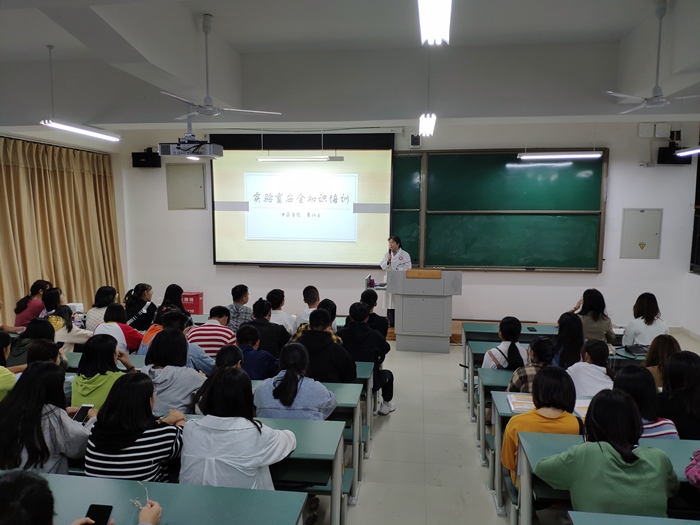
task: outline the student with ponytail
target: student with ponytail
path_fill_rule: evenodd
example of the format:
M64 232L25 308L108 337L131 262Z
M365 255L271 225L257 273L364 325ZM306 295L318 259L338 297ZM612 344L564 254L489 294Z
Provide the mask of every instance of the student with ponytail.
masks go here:
M137 330L143 332L149 329L156 313L157 309L157 305L152 302L153 291L151 285L144 283L138 283L134 288L129 290L126 294L124 302L126 310L127 324Z
M540 460L533 469L535 475L556 489L568 490L572 501L573 509L577 511L644 516L666 517L667 499L678 491L679 483L669 457L661 449L637 446L642 433L642 421L638 408L630 395L621 390L602 390L592 400L585 419L586 441L572 447L564 453Z
M14 324L15 327L26 326L32 319L36 319L44 310L44 304L42 300L42 296L44 292L53 286L49 281L41 280L37 280L32 284L29 294L18 301L14 310L16 316Z
M521 323L517 318L509 316L502 319L499 325L499 330L498 335L502 342L496 347L488 351L484 358L482 366L484 368L514 370L529 364L528 351L525 347L518 344L521 330Z
M326 388L323 384L305 376L308 367L309 359L307 350L302 344L292 343L282 348L280 359L280 371L274 378L266 379L257 387L254 397L254 402L259 417L269 417L295 419L308 419L321 420L325 419L333 412L337 403L335 395Z

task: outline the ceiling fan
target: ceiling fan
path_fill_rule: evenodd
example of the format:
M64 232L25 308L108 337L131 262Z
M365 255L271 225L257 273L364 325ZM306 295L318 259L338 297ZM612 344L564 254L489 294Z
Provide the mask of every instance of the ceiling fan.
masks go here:
M656 15L658 19L658 32L657 53L656 70L655 85L652 91L652 96L647 98L610 91L605 92L611 96L639 101L639 105L620 113L621 114L627 114L642 109L661 107L666 106L676 101L700 97L700 95L679 96L677 97L665 96L662 89L659 84L659 78L662 28L662 22L667 10L667 0L656 0Z
M202 29L205 36L205 66L206 94L203 104L198 104L179 96L165 91L161 91L162 94L184 102L190 106L196 108L194 111L175 118L175 120L185 120L189 117L198 116L214 117L226 112L233 112L257 114L272 115L281 115L281 113L277 112L231 108L213 106L212 98L210 97L209 86L208 42L208 34L211 32L213 16L209 14L203 14Z

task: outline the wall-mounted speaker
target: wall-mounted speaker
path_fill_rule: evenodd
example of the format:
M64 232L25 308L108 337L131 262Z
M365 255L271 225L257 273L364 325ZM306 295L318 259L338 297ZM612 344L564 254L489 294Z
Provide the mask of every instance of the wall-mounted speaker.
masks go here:
M144 152L132 152L132 167L137 168L161 168L161 159L160 155L156 152L142 151Z
M421 146L421 138L419 134L411 134L410 137L410 148L415 149L420 148Z

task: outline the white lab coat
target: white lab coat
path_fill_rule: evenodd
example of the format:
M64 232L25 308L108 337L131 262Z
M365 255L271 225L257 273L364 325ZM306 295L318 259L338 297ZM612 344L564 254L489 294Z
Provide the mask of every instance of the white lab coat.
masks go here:
M263 425L260 432L249 420L239 417L219 417L207 415L200 419L188 421L184 427L180 479L180 484L255 489L275 490L268 466L283 459L296 448L296 437L290 430L277 430Z
M387 264L388 256L388 251L384 256L380 264L381 269L386 270L392 270L405 271L411 269L411 257L406 251L401 248L399 248L396 252L392 254L391 264ZM394 309L394 299L393 294L386 292L384 298L384 307L387 309ZM385 283L386 281L386 273L385 275Z

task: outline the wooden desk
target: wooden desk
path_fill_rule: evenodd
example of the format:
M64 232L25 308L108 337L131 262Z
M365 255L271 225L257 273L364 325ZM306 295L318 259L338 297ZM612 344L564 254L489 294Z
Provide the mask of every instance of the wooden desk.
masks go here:
M82 356L82 352L67 352L66 356L68 360L68 372L77 372L80 360ZM145 355L130 354L129 358L131 362L135 367L138 372L145 366ZM120 361L117 366L121 371L125 371L126 369Z
M520 525L531 525L532 515L532 506L533 482L532 465L536 465L541 459L564 452L574 445L582 442L582 436L572 435L531 433L519 433L519 456L518 460L521 474L520 481ZM685 475L685 469L694 451L700 448L700 441L694 440L650 439L640 439L640 446L653 447L663 450L669 457L680 482L688 481Z
M482 442L482 438L485 434L485 422L486 404L492 390L506 390L514 371L506 370L490 369L478 368L479 384L479 404L477 428L477 440L480 447L481 466L488 466L488 461L486 457L486 448Z
M237 523L265 525L295 525L299 522L306 497L304 493L211 487L149 482L146 485L150 499L157 501L163 508L161 523L171 525L213 524L222 522L222 518L229 516ZM85 477L50 474L46 476L54 496L56 516L55 524L68 524L79 518L84 517L90 504L113 505L112 517L118 525L136 524L139 510L129 500L136 498L143 503L145 499L145 489L135 481L89 478Z
M361 435L360 398L363 386L359 384L329 383L321 383L336 396L337 406L334 413L348 413L352 416L350 420L352 432L352 450L353 476L350 494L349 503L356 504L358 493L359 476ZM258 380L252 380L253 392L257 388L262 381Z
M470 421L476 421L475 388L475 379L477 376L477 369L481 367L486 353L492 348L494 348L494 343L485 341L466 341L467 357L465 361L467 368L462 369L464 377L463 382L467 389Z
M640 516L619 515L570 511L569 516L573 525L688 525L699 522L690 520Z

